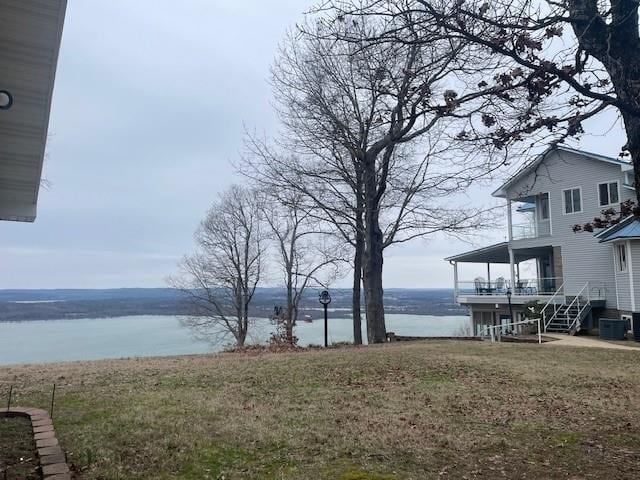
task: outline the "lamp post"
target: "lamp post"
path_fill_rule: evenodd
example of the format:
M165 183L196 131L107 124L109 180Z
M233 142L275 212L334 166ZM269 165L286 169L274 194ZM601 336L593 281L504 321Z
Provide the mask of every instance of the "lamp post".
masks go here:
M323 290L319 296L319 302L323 305L324 309L324 347L327 348L328 346L328 309L327 311L328 306L331 302L331 296L327 290Z

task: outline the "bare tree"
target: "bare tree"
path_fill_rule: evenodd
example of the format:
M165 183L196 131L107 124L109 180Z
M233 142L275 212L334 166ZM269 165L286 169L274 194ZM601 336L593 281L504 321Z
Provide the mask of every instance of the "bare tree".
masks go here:
M196 232L197 252L184 258L180 265L180 273L169 282L184 294L192 314L183 322L199 337L217 343L231 335L237 346L244 346L250 323L250 305L256 289L262 278L266 240L262 222L263 208L259 197L251 190L234 185L222 194L212 206Z
M450 1L446 0L369 0L364 2L347 0L322 2L320 10L330 10L334 16L368 16L390 18L411 16L411 23L380 35L375 33L368 38L372 43L386 42L393 44L428 43L436 31L456 41L463 39L484 50L486 57L495 59L495 64L478 90L486 90L487 86L505 86L520 82L523 88L512 90L511 98L525 100L526 106L515 116L487 116L488 136L503 145L519 140L531 140L540 132L553 132L557 142L582 133L582 122L608 109L615 109L623 120L628 142L621 146L621 156L630 155L634 166L635 184L640 186L640 65L639 2L635 0L497 0L493 1L477 0ZM636 199L640 200L640 187Z
M323 184L317 198L320 205L328 191L337 200L324 210L335 210L340 201L351 206L350 211L359 213L357 202L361 202L362 224L358 227L358 217L351 223L362 236L364 246L362 266L368 339L372 343L386 341L382 278L384 249L392 244L441 231L456 233L481 224L479 208L458 209L446 207L440 200L463 189L486 171L468 157L451 162L453 156L446 149L453 141L451 134L456 123L468 123L469 115L486 106L488 98L479 92L461 95L450 88L463 77L472 82L481 71L476 67L479 60L465 42L457 42L437 33L426 43L408 43L397 45L367 42L369 38L411 22L410 18L361 18L348 21L320 21L306 27L299 35L290 37L273 69L273 79L280 116L286 129L286 146L302 155L300 162L288 166L306 185ZM428 135L433 142L425 155L411 146L413 142ZM335 225L344 225L344 215L335 214ZM436 152L442 164L437 167Z
M321 286L325 287L338 277L344 253L328 233L319 220L314 217L300 192L279 188L265 190L264 217L271 233L271 238L275 245L277 263L281 267L286 293L286 306L278 319L283 327L284 341L294 345L295 339L293 330L298 319L300 302L307 288L313 286Z
M335 250L348 261L344 246L350 246L353 251L350 262L353 270L352 313L354 345L362 345L362 313L361 309L362 259L364 251L363 203L361 177L358 172L352 172L353 165L348 154L340 156L335 149L332 154L332 160L329 165L319 155L307 155L303 157L287 153L283 150L254 135L247 135L246 141L247 151L240 165L240 171L267 190L285 192L297 199L303 207L307 216L321 226L322 231L331 233L338 243L333 242Z

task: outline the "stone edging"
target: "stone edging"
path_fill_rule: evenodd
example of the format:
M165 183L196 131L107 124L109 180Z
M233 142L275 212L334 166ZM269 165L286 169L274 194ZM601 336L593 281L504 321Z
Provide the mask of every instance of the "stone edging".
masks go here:
M0 409L0 417L21 417L30 419L32 426L35 443L42 475L45 480L71 480L70 470L69 470L64 453L55 437L55 433L52 421L47 411L35 408L15 407Z

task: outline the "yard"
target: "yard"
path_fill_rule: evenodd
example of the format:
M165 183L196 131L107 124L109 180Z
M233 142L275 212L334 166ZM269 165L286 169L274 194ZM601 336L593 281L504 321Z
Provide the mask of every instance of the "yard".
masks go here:
M0 393L14 383L18 404L47 408L52 382L57 384L55 423L57 435L81 479L335 479L344 480L517 478L622 479L640 478L640 352L508 344L494 345L471 342L436 342L283 354L234 354L9 367L0 369Z

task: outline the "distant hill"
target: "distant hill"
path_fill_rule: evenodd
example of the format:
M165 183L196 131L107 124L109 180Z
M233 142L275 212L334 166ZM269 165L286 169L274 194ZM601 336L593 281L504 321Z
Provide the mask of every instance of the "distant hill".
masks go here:
M184 315L189 313L188 307L179 291L169 288L125 288L121 289L64 289L42 290L0 290L0 321L39 320L69 318L94 318L136 315ZM451 289L386 289L385 294L385 305L387 313L398 313L441 316L466 314L466 309L453 303L453 293ZM282 305L285 300L285 290L278 288L260 288L256 292L252 308L254 316L269 316L275 305ZM332 301L330 308L338 311L340 316L350 316L351 289L331 289ZM320 306L317 300L318 290L307 290L302 303L302 313L319 317Z

